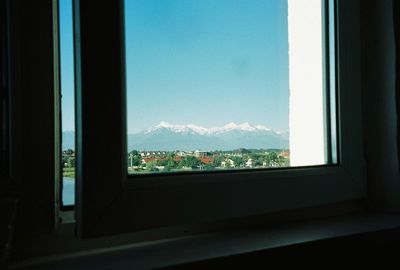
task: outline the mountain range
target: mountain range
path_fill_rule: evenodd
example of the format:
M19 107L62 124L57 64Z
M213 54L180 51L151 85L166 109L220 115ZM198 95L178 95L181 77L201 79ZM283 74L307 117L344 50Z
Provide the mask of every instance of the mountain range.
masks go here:
M253 125L246 123L237 124L232 122L220 127L207 128L192 124L182 125L174 125L164 121L157 125L141 132L133 134L128 134L128 150L152 150L167 151L180 150L185 151L202 150L206 151L219 150L230 150L242 148L253 149L287 149L289 146L289 136L288 132L282 132L274 131L262 125ZM63 132L63 149L74 148L74 133L70 131Z

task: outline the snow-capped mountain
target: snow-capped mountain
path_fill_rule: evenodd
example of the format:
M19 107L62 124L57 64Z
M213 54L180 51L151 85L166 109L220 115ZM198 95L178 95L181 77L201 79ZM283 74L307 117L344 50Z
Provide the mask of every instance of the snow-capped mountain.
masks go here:
M218 150L232 150L241 148L256 149L287 149L289 146L289 136L288 132L274 131L262 125L253 125L246 123L237 124L232 122L220 127L207 128L193 124L181 125L174 125L163 121L159 124L151 128L135 134L128 134L128 151L134 150L154 150L167 151L180 150L184 151L203 150L207 151ZM70 148L75 150L74 143L74 131L63 132L63 150Z
M277 132L261 125L252 125L246 122L239 124L232 122L220 127L207 128L193 124L181 125L174 125L164 121L159 124L142 132L128 135L128 150L158 150L167 151L178 150L189 151L201 149L202 150L231 150L240 148L259 149L279 148L280 149L288 148L289 144L289 137L287 132Z
M203 135L209 135L225 133L231 131L235 130L244 131L271 131L264 126L260 125L253 126L247 122L241 124L237 124L233 122L227 124L221 127L206 128L192 124L184 125L173 125L167 122L163 121L161 123L145 131L145 133L150 133L160 129L168 129L174 132L179 133L183 133L188 132L197 133Z

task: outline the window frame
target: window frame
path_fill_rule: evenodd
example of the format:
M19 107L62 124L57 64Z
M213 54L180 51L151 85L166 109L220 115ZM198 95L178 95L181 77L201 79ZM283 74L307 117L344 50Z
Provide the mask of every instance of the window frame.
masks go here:
M124 58L123 1L104 1L96 7L95 14L91 4L86 1L74 0L76 104L76 204L77 232L79 237L86 238L174 225L199 223L224 219L270 213L353 200L363 200L366 196L366 179L363 152L362 137L360 23L360 1L336 0L336 63L337 109L339 160L337 165L268 170L201 174L151 175L141 179L129 180L127 170L126 129L126 116ZM99 155L110 157L106 162L97 160Z
M9 7L9 3L6 1L0 1L1 27L1 37L0 52L1 72L0 107L0 177L8 177L10 169L9 166L9 116L10 90L10 29L10 20L8 12Z
M56 91L54 73L54 56L53 1L43 1L39 3L16 0L5 0L0 2L6 6L7 32L8 95L8 143L8 174L0 176L0 195L8 196L18 201L18 212L15 232L23 239L31 234L49 232L53 231L57 223L57 203L55 184L54 180L57 168L57 162L56 151L57 147L56 136L59 132L55 127L57 119L55 109ZM29 227L22 225L29 223Z

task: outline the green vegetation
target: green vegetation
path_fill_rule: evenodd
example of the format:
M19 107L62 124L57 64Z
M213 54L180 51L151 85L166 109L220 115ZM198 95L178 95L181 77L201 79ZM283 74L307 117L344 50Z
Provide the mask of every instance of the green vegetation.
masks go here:
M194 169L198 168L201 163L201 161L197 158L193 156L187 156L183 158L182 159L179 164L179 168L190 168Z
M75 178L75 168L63 168L63 177Z
M63 151L62 159L62 163L63 177L66 177L75 178L75 154L74 150L70 149Z
M239 149L231 151L213 151L209 152L191 151L139 151L135 150L128 153L127 157L129 174L155 173L172 172L195 171L230 170L243 169L260 169L267 168L286 167L290 166L290 154L289 150L283 149L263 150L265 149ZM63 152L62 162L63 176L66 177L75 178L75 152L70 149Z
M210 152L190 151L131 151L128 155L128 172L133 174L140 173L170 172L193 171L202 171L234 169L256 169L280 167L286 167L290 166L290 154L288 150L284 149L275 149L271 150L257 149L255 150L243 149L231 151L214 151Z

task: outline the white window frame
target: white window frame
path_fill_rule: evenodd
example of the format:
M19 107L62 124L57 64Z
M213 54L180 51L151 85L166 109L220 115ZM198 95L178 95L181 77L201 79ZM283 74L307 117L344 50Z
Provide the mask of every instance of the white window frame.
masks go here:
M361 84L360 20L360 1L336 0L335 10L336 16L336 84L338 135L338 164L333 165L284 169L219 173L128 176L127 172L126 137L126 113L124 72L123 1L107 1L96 6L96 12L92 12L94 7L86 1L74 0L75 24L76 120L77 185L76 212L78 235L83 238L175 225L199 223L224 219L278 212L354 200L363 200L366 196L366 186L365 165L363 158L362 130ZM103 155L109 158L98 161L98 155Z

